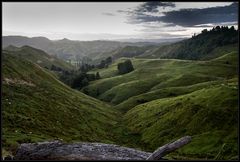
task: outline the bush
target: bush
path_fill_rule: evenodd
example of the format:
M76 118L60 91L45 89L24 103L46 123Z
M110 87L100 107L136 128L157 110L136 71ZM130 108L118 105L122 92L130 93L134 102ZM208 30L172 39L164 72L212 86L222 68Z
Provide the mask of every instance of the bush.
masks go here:
M125 74L130 72L134 70L132 63L130 60L126 60L125 62L121 63L118 64L118 68L119 74Z

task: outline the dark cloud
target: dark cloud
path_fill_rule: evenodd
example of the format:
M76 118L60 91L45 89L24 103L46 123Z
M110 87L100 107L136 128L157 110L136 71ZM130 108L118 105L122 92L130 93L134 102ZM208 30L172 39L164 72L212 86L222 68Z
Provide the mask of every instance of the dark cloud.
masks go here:
M153 12L158 12L158 8L161 7L159 8L163 7L161 8L170 7L175 7L175 4L171 2L166 2L152 1L148 1L150 2L146 2L142 4L135 9L134 10L130 8L127 10L117 10L118 13L125 13L129 15L144 15L145 12L150 12L155 13Z
M101 14L104 14L102 15L111 16L115 16L115 14L105 12Z
M146 2L136 9L136 12L158 12L158 9L156 8L160 7L164 7L162 8L169 7L175 7L175 4L171 2L166 2L152 1L148 1L150 2Z
M153 22L161 22L174 25L178 25L186 27L189 27L202 24L214 23L233 22L238 20L238 3L232 3L231 5L227 6L219 7L215 7L200 9L183 9L176 11L163 12L164 16L153 16L142 13L136 13L135 11L135 14L131 15L130 19L132 23Z

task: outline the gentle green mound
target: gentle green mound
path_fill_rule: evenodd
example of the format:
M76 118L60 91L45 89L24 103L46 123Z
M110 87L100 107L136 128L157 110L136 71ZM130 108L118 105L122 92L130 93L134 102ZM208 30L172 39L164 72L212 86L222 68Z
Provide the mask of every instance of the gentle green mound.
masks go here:
M115 138L111 131L116 122L119 113L110 106L102 102L70 88L59 81L50 73L43 68L24 59L8 53L3 53L3 78L2 97L3 145L4 148L11 151L15 149L18 143L39 141L53 139L62 139L66 141L90 141L112 143Z
M120 105L134 97L138 100L137 96L143 94L153 92L150 94L155 95L168 91L169 91L169 95L165 96L174 96L175 90L177 91L175 87L183 87L179 91L189 91L187 89L192 87L184 87L196 84L201 83L213 81L223 81L226 79L231 78L237 75L237 60L237 52L232 52L213 60L207 61L189 61L185 60L165 59L131 59L135 70L127 74L121 75L116 74L116 64L126 59L121 59L107 68L108 69L102 69L99 71L100 75L103 79L98 80L93 82L82 90L90 96L96 97L104 101L110 102L116 105L121 104L116 107L121 107ZM125 107L119 108L125 111L131 108L129 105L132 105L127 103L125 104L128 108ZM139 101L140 104L146 101Z
M155 90L132 97L117 105L114 107L124 112L126 112L132 108L140 104L142 104L153 100L170 97L173 97L189 93L193 92L200 89L210 87L217 84L221 83L225 83L222 81L208 81L210 82L205 82L192 85L188 86L171 87L163 88Z
M192 142L178 151L178 156L192 157L204 159L206 158L213 159L228 159L237 156L237 143L238 136L237 132L238 116L238 109L237 105L238 101L238 96L237 81L229 81L228 83L211 86L213 87L204 88L188 94L176 97L159 99L139 105L127 112L124 119L127 124L129 129L133 132L141 135L141 142L143 146L148 147L151 151L162 145L169 142L170 139L174 140L183 136L188 135L193 137Z
M237 71L238 61L238 52L233 48L232 50L228 49L223 52L220 57L206 61L197 61L169 59L139 59L135 58L131 59L135 70L133 72L123 75L119 75L115 72L117 63L126 60L123 58L118 60L106 69L101 69L99 72L103 79L92 82L89 86L84 88L90 95L97 97L104 101L110 102L115 105L114 107L122 112L124 116L121 123L123 127L121 132L126 134L121 137L130 138L129 143L136 147L149 151L153 151L160 146L186 135L191 135L193 138L192 142L175 152L168 155L169 159L237 159L238 137L237 131L238 125L238 75Z

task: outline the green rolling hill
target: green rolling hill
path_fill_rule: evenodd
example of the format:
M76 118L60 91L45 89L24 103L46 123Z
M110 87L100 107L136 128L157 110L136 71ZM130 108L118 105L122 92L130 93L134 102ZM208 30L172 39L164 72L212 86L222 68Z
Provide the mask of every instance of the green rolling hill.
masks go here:
M186 135L192 135L192 142L181 149L179 149L177 153L172 154L172 156L177 155L179 159L181 156L196 159L237 159L238 151L238 135L237 131L238 117L238 99L237 80L230 80L223 84L212 85L211 87L200 89L188 94L165 98L161 99L157 99L147 103L139 105L128 111L124 117L126 123L131 131L141 135L141 139L142 145L149 147L153 150L166 143L171 139L173 140Z
M15 53L3 51L2 80L2 117L3 123L2 127L3 133L2 144L6 151L14 151L19 143L40 141L52 139L62 139L65 141L90 141L112 143L115 138L111 130L118 120L119 113L107 104L70 88L61 82L53 75L48 71L37 64L33 63L28 60L15 55Z
M151 151L170 141L186 135L190 135L194 138L190 144L169 155L170 159L237 159L237 142L238 136L237 132L238 91L238 74L237 70L238 62L238 51L233 47L232 50L228 49L223 52L220 57L205 61L180 60L174 59L147 59L131 58L135 71L122 75L118 75L117 64L127 59L123 58L117 60L107 68L103 69L96 69L89 72L92 73L99 72L102 79L90 83L90 85L82 89L82 91L101 100L114 104L114 108L120 110L123 114L122 125L124 125L129 134L134 135L139 147L146 150Z
M92 81L80 91L75 90L62 83L55 74L49 70L52 65L59 67L65 70L75 70L71 65L40 50L27 46L19 47L9 46L2 51L3 64L2 69L3 74L2 85L2 102L3 136L2 143L5 150L13 152L20 143L42 141L52 139L61 139L69 142L80 141L114 143L147 151L153 151L160 146L186 135L192 136L192 142L178 150L168 155L168 159L214 159L221 160L238 159L238 60L237 35L236 30L223 28L215 28L210 31L205 30L200 34L191 38L176 43L158 46L118 46L109 52L104 51L97 53L88 52L88 56L94 57L96 61L108 56L115 57L114 62L106 68L100 69L95 68L87 73L94 73L99 72L101 79ZM126 61L127 59L131 60L134 70L128 73L120 75L117 68L119 63ZM70 40L62 40L56 43L72 46ZM102 42L95 42L97 46Z
M41 66L42 67L50 69L52 65L53 65L60 68L64 70L74 70L74 67L70 64L56 57L50 55L43 51L39 49L34 48L30 46L28 46L16 47L11 45L5 48L4 48L3 52L10 53L13 55L17 56L17 57L26 59Z
M123 75L117 75L117 64L125 59L119 60L113 64L109 68L98 70L100 75L103 79L91 82L91 84L83 89L82 91L92 96L111 103L116 105L126 101L130 99L135 96L141 95L149 92L171 87L180 87L194 85L194 84L212 81L223 81L227 79L232 77L237 76L237 51L225 55L225 61L219 61L223 56L217 59L206 61L175 60L173 59L132 59L133 65L135 70L130 73ZM97 72L95 70L91 72Z
M220 27L218 26L208 31L206 29L202 31L203 32L191 38L168 45L164 45L157 48L153 48L152 50L149 50L142 54L137 57L146 58L172 58L176 59L199 60L206 60L215 58L220 56L223 52L220 51L224 51L225 52L231 50L232 48L237 49L238 39L238 30L235 30L232 26L231 28L225 27Z

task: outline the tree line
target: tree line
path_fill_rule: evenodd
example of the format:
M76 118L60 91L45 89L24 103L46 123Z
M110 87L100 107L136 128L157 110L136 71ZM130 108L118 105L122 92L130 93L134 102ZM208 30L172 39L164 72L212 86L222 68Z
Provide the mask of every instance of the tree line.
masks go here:
M97 80L101 78L99 72L97 72L94 74L88 74L86 73L94 68L94 66L88 64L84 64L77 70L73 70L67 71L69 70L64 70L61 68L54 65L51 66L50 70L57 72L58 72L59 78L61 81L73 88L81 90L80 89L83 87L88 85L90 81L92 81Z
M54 65L51 66L50 70L57 72L58 72L59 78L60 80L71 87L75 89L81 90L84 87L88 85L90 81L101 79L99 72L93 73L88 73L90 70L98 68L99 69L104 68L108 68L108 67L112 62L111 56L101 61L101 63L95 66L94 65L86 64L88 63L81 65L81 67L77 70L73 70L67 71L69 70L64 70L61 68ZM128 73L134 70L131 60L127 60L121 63L118 63L118 71L120 75Z

